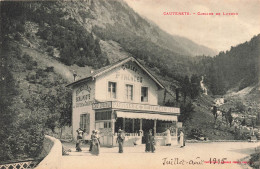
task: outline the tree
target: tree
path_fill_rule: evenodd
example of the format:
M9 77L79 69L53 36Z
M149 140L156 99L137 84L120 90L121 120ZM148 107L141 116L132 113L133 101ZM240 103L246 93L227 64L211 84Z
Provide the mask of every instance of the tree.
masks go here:
M17 113L12 111L11 107L14 100L14 96L15 96L17 92L12 74L8 68L7 63L8 57L5 57L3 52L3 56L1 56L0 65L0 73L1 71L0 78L0 129L1 127L0 134L0 161L8 160L13 159L15 155L14 150L15 152L15 148L11 147L10 143L8 138L12 138L14 136L15 126L14 122L15 122L17 117Z
M214 122L215 124L218 116L217 111L217 107L215 106L213 106L212 113L214 117Z
M197 75L193 74L191 77L191 91L190 96L191 94L191 99L194 99L199 96L200 92L200 79Z
M55 91L51 90L46 94L44 94L41 96L44 101L45 99L44 105L43 105L46 109L47 115L47 119L45 125L45 127L50 128L53 132L56 126L57 127L61 129L61 135L62 133L62 128L65 126L70 126L71 124L72 107L71 92L70 90L61 85L57 89L53 90Z
M179 121L183 122L184 123L191 119L192 114L196 111L194 111L194 105L193 107L192 103L188 102L190 103L184 104L186 103L181 104L180 108L180 112Z
M190 85L191 87L189 77L188 78L187 74L181 82L181 91L183 95L183 102L186 103L186 100L187 96L190 96Z
M1 73L0 86L0 129L0 161L3 161L20 158L37 157L42 149L44 135L43 134L43 122L41 117L45 117L43 112L35 111L31 111L28 109L21 106L23 105L22 100L19 96L19 85L17 85L12 73L13 64L15 58L20 58L21 53L19 49L15 47L5 46L5 50L2 54L1 59L0 69ZM23 113L23 109L25 109L26 113Z

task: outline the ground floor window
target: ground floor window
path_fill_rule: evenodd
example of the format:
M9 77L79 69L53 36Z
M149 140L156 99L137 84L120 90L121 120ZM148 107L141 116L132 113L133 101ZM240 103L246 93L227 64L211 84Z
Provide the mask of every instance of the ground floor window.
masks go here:
M126 119L121 118L117 118L116 122L115 123L115 131L113 132L118 132L119 129L123 129L126 133L139 133L139 130L142 128L144 134L147 134L151 128L153 131L155 126L155 121L153 120L146 119L142 119L142 126L140 126L141 124L141 119L134 119L124 118ZM156 120L156 133L162 133L166 132L166 129L170 129L172 135L174 135L176 132L176 122L166 121ZM154 134L154 131L153 132Z
M86 132L88 135L90 132L90 114L88 113L83 113L85 114L81 114L80 117L80 128Z
M111 120L111 115L112 111L103 111L99 112L96 112L95 115L95 121L104 120Z
M96 127L95 125L96 129L108 128L111 128L111 122L109 121L105 121L101 122L96 122Z

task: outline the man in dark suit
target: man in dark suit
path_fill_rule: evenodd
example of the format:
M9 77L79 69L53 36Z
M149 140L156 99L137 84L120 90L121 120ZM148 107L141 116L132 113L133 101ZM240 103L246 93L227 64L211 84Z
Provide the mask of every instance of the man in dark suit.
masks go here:
M118 133L119 132L117 139L117 141L119 145L119 153L123 153L123 145L125 138L125 136L123 130L119 129Z

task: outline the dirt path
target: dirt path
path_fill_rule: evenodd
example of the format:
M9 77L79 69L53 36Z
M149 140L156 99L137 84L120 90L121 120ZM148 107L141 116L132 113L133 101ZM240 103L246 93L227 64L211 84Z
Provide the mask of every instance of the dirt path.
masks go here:
M234 163L234 161L239 161L243 158L254 152L254 148L260 143L251 143L245 142L241 143L235 142L224 142L220 143L189 143L183 148L176 147L170 146L172 147L160 146L156 147L156 153L144 153L144 145L140 145L135 147L124 147L124 154L117 153L118 149L117 147L113 148L101 148L101 152L99 156L92 156L88 151L88 147L83 147L83 152L75 152L75 145L65 145L66 148L70 147L72 151L69 156L63 156L61 161L63 169L109 169L128 169L132 168L139 169L157 169L161 168L166 169L205 169L209 168L220 169L237 169L242 168L241 165ZM219 164L215 164L205 163L214 159L212 158L221 159L226 158L226 162L230 162L232 163ZM190 164L193 162L203 162L200 164ZM178 158L178 164L175 162Z

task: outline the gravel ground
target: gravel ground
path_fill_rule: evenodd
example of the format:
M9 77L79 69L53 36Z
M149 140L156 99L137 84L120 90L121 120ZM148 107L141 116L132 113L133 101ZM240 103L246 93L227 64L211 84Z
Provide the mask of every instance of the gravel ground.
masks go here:
M88 146L83 145L83 152L75 152L75 145L70 143L65 143L63 144L66 149L72 149L68 156L63 156L61 163L63 169L124 169L132 168L137 169L147 169L145 168L154 169L164 168L167 169L172 169L176 168L181 169L183 168L188 169L196 169L213 168L220 169L224 168L233 169L246 168L249 166L234 163L234 161L243 162L241 159L244 158L255 151L255 147L259 146L259 142L257 143L241 142L218 142L213 143L187 143L185 147L181 148L178 146L173 146L169 147L165 146L157 146L155 153L144 153L145 145L139 145L135 147L124 147L124 153L122 154L118 153L118 147L111 148L101 147L99 156L92 156L88 151ZM206 162L210 162L210 157L213 163L214 158L221 160L226 157L225 164L211 164Z

